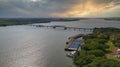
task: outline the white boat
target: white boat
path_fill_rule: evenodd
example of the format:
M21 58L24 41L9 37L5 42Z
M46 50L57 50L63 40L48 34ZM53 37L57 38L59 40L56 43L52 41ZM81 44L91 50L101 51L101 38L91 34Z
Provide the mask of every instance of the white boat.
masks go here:
M67 52L67 56L72 57L76 54L76 51L72 51L68 53Z

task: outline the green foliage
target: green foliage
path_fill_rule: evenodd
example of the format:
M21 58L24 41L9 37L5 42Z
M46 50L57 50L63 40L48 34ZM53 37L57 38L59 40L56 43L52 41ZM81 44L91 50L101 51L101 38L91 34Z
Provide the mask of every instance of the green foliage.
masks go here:
M120 48L120 32L116 33L115 33L110 36L110 39L115 46L119 48Z
M103 58L98 58L94 59L92 63L89 64L84 66L85 67L120 67L120 63L119 65L120 62L114 60Z
M101 44L105 44L107 41L107 39L99 39L99 43Z
M105 51L106 51L107 48L109 48L109 46L104 44L107 42L107 41L103 39L104 40L100 39L93 39L89 40L91 39L86 39L85 43L87 44L84 45L80 47L84 50L94 50L99 49Z
M104 34L100 33L100 34L96 36L100 39L104 39L108 40L109 39L109 35Z
M84 65L86 65L90 63L94 60L95 56L93 55L86 55L82 56L80 55L78 59L74 62L77 66L84 67Z
M120 48L120 42L116 42L115 45L116 47Z
M120 21L120 18L118 17L113 17L109 18L104 18L104 20L105 20L114 21L112 20L116 21Z
M112 43L116 46L120 48L120 29L114 28L95 28L93 32L93 34L86 35L84 38L85 40L85 44L81 46L81 50L74 58L74 63L79 67L120 67L120 63L119 65L120 62L116 60L111 60L106 58L105 54L107 53L109 48L110 48L110 45L107 44Z
M82 44L81 49L86 51L90 50L90 49L89 45L83 45Z
M105 56L105 52L104 52L101 50L91 50L87 52L89 55L95 55L96 57L100 57Z
M31 24L33 22L19 22L13 21L15 22L5 21L0 21L0 26L4 26L17 25L22 25L27 24Z

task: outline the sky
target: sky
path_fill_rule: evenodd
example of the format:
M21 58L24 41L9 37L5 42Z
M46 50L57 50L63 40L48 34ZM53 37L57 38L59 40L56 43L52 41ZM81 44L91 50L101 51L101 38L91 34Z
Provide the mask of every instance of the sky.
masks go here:
M31 18L52 17L120 17L120 0L0 0L0 18L22 18L26 17Z

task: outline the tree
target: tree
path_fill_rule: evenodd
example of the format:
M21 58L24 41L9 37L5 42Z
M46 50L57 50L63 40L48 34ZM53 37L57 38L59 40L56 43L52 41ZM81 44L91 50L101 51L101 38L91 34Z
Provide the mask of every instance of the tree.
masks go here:
M113 60L105 58L101 58L103 57L99 58L101 57L94 59L92 63L89 64L84 66L85 67L120 67L120 63L119 65L120 62L118 61Z
M119 43L115 43L115 46L119 48L120 48L120 43L118 42Z
M82 45L81 48L82 49L86 51L90 50L89 45L85 44L86 45Z
M83 66L86 65L92 62L93 62L93 61L95 57L94 55L87 55L83 56L78 59L74 62L77 66L81 67L85 67Z
M91 55L95 55L96 57L100 57L105 56L105 53L101 50L92 50L88 51L88 54Z

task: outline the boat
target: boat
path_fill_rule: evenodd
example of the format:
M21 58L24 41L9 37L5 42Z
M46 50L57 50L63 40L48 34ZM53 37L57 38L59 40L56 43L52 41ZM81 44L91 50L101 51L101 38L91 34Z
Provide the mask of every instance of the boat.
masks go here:
M67 54L68 57L73 57L76 53L78 51L72 51L68 53Z

